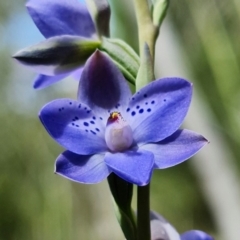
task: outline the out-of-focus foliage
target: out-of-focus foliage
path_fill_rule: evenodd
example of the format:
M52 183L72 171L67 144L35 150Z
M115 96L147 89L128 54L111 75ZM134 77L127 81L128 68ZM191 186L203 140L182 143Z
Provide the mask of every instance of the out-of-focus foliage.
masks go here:
M221 152L230 151L234 158L223 159L226 163L236 171L231 174L239 173L239 136L240 132L239 125L240 64L239 40L235 33L239 32L240 20L239 16L240 8L240 1L199 1L195 0L191 1L184 0L179 4L171 2L169 18L173 25L176 37L175 42L180 42L179 46L186 52L187 57L183 58L183 62L187 60L188 71L192 74L194 83L194 91L201 92L202 100L211 110L211 118L207 118L208 110L203 112L202 119L199 119L199 124L206 119L213 119L216 120L208 124L224 138L218 140L225 143ZM196 195L201 193L198 188L195 193L188 194L182 192L189 202L188 207L196 205L196 209L191 211L194 215L187 220L192 220L192 228L199 228L201 225L204 230L211 228L213 232L217 230L212 227L214 224L206 213L207 208L201 203L202 197ZM220 173L212 169L212 177L221 178ZM239 188L239 182L233 182L233 185L228 186L229 189ZM183 225L178 222L174 224L181 230ZM232 206L227 206L225 212L228 210L235 208ZM192 186L192 181L188 177L187 183ZM240 231L236 233L235 239L239 238ZM229 196L220 196L226 199L226 203ZM212 161L210 154L207 161ZM232 168L224 169L227 173ZM211 148L211 138L210 141L208 148ZM216 183L217 188L221 188L218 183ZM178 167L170 170L175 171ZM196 176L192 174L193 180ZM238 197L238 195L233 194L234 197ZM181 222L187 219L184 217ZM215 232L216 240L218 235ZM210 208L209 212L214 212ZM193 191L192 187L188 189ZM209 205L208 201L205 206ZM198 125L198 121L194 124ZM215 192L214 188L211 192ZM232 221L232 225L236 224ZM186 230L186 225L183 229ZM171 55L171 48L169 52Z
M61 83L43 91L34 91L31 87L31 81L32 75L25 69L16 65L11 58L12 46L0 43L0 77L1 81L0 94L0 137L1 141L0 148L0 239L34 240L47 239L65 240L84 239L89 240L98 239L123 239L113 215L113 208L110 203L110 194L102 184L94 186L75 184L53 174L53 161L62 150L52 141L39 122L37 115L38 111L42 105L52 99L59 97L70 97ZM236 164L240 165L238 158L240 151L239 99L240 93L240 47L239 43L240 9L240 3L236 0L225 1L207 0L202 1L192 0L171 1L168 16L173 22L182 45L189 55L191 70L198 82L197 86L201 88L218 122L219 129L223 134L236 158ZM180 232L193 228L197 228L211 233L215 233L214 223L195 176L187 162L174 168L155 172L151 190L151 200L152 208L168 218ZM24 1L6 1L0 0L0 32L2 37L7 31L9 21L16 14L24 11ZM130 35L125 38L135 39ZM113 237L113 229L117 230ZM23 27L22 31L29 31ZM63 91L55 89L60 87ZM75 89L72 94L77 94Z
M181 5L172 4L172 18L176 24L176 28L183 44L191 60L191 66L196 79L199 81L199 85L202 89L204 96L210 105L212 110L215 115L222 132L238 160L240 153L239 145L240 141L239 135L240 131L239 99L240 93L240 46L239 42L240 12L240 1L218 1L214 0L208 1L199 1L195 0L191 1L184 0ZM240 161L237 161L239 167Z

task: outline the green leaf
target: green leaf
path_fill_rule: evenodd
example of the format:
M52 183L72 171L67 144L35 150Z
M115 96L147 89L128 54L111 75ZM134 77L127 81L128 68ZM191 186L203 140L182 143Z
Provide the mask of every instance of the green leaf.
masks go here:
M119 177L113 173L109 175L108 180L109 186L113 197L116 216L121 227L125 237L129 240L136 240L137 236L137 232L136 221L135 216L131 208L131 204L133 192L133 184L127 182Z
M137 230L135 221L133 217L134 216L133 211L132 212L129 208L129 211L125 211L125 212L120 209L116 204L115 206L115 211L117 218L118 221L120 225L126 239L129 240L137 240Z
M17 61L26 66L34 70L39 73L52 76L53 75L61 74L69 72L77 68L85 63L88 58L100 45L100 41L79 37L66 35L62 35L64 36L53 37L46 40L35 45L31 46L19 51L13 56Z
M141 58L141 62L139 70L137 75L136 82L136 90L138 90L140 89L155 79L154 72L153 60L148 46L146 42L144 45L143 55Z
M95 24L96 29L99 37L104 36L108 37L109 35L110 29L109 31L110 25L110 18L111 12L110 7L107 0L86 0L86 1L88 8L89 11Z
M140 66L140 61L139 57L136 53L128 44L123 41L119 39L115 39L103 38L102 43L100 47L101 50L107 53L119 68L120 69L127 80L134 85L135 85L135 78L136 80L138 70Z

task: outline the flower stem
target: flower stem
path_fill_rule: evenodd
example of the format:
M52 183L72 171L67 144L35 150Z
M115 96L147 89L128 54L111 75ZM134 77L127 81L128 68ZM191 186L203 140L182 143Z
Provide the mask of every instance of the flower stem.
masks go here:
M138 27L139 43L140 56L144 55L143 54L144 48L144 44L147 43L149 47L152 58L154 59L154 54L156 38L158 33L158 29L157 27L153 25L152 21L151 12L150 12L147 0L134 0L136 15Z
M142 187L140 186L138 186L137 197L137 228L138 240L151 240L150 223L150 184L147 185Z
M138 27L139 42L139 46L140 58L144 59L145 55L144 50L145 52L145 44L147 44L152 58L154 60L155 45L156 39L158 32L157 28L153 24L152 19L147 0L134 0L135 9ZM138 186L137 197L137 240L151 240L150 221L150 184L144 186Z

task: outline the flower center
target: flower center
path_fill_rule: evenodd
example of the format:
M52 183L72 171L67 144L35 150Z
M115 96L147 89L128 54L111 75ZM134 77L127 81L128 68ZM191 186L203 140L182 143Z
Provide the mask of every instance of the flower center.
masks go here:
M118 112L112 112L109 117L107 122L105 134L105 140L107 145L110 150L114 152L123 151L127 149L132 145L133 139L132 129L122 117L120 113Z

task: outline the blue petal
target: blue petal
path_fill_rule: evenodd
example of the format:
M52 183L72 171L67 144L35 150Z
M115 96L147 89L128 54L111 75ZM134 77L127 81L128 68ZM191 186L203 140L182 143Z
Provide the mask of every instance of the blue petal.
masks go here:
M142 149L149 151L153 153L155 158L155 168L162 169L174 166L188 159L198 152L208 141L202 136L194 132L185 129L183 130L178 130L173 134L169 137L157 143L152 143L141 146L141 150Z
M56 173L73 181L79 182L81 183L92 184L100 182L103 180L111 173L106 165L104 161L104 154L86 155L78 155L73 153L69 151L66 151L63 153L57 158L55 167L55 171Z
M83 67L81 67L79 68L73 72L72 71L71 75L75 80L80 81L80 79L83 69Z
M88 155L106 151L107 147L105 142L104 135L105 127L101 120L101 116L97 116L85 105L73 100L69 99L59 99L49 103L43 107L39 114L40 119L46 129L53 138L60 144L65 148L75 153L84 155Z
M79 81L80 79L80 78L83 68L81 67L76 70L72 72L65 74L61 74L54 76L49 76L40 74L35 78L33 86L36 89L42 89L47 87L69 76L70 74L75 80Z
M181 240L214 240L214 238L202 231L196 230L190 230L192 231L188 231L182 234L181 236Z
M86 37L90 37L94 34L95 30L94 24L88 11L85 5L77 0L41 0L29 0L26 5L28 11L36 25L39 29L42 34L47 38L54 36L67 34L70 35L77 35Z
M38 75L34 81L34 83L33 87L36 89L42 89L51 85L59 81L68 76L68 74L62 74L54 76L50 76L39 74L41 75Z
M101 112L105 110L106 115L118 105L120 110L122 107L126 107L131 96L131 92L125 79L120 71L106 54L101 52L97 50L88 60L86 63L81 76L79 87L78 99L82 102L89 106L92 110Z
M183 79L177 78L165 78L163 79L157 80L149 84L134 95L131 100L129 106L125 111L125 115L132 128L135 141L139 143L157 142L169 136L179 128L185 117L190 104L192 93L192 88L191 83Z
M154 161L154 157L152 153L144 150L140 150L134 151L135 150L131 150L121 153L107 153L105 157L105 161L106 163L112 171L120 177L127 181L140 186L143 186L149 183L152 173Z

